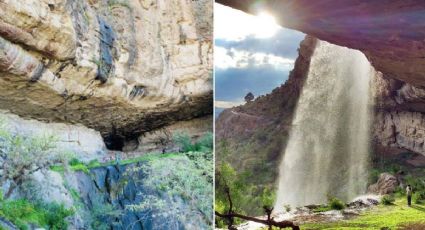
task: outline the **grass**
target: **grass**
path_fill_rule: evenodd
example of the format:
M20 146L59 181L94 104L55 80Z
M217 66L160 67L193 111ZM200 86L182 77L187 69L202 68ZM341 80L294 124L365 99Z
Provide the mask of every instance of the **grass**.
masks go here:
M72 159L69 164L69 168L73 171L81 171L89 174L89 170L94 168L107 166L114 165L118 162L115 161L111 161L103 163L101 163L96 160L90 161L89 163L85 163L77 160L78 159ZM118 163L121 165L125 165L146 161L150 161L165 158L175 157L180 155L184 155L186 153L168 153L164 154L154 153L150 153L134 158L122 160ZM50 167L50 170L61 173L61 174L65 172L65 167L62 165L55 165Z
M370 229L380 229L384 227L391 229L403 229L404 226L417 224L418 225L425 224L425 205L414 204L412 207L408 207L404 198L397 198L393 205L388 206L384 205L380 205L370 210L363 213L358 217L353 219L329 223L314 223L301 225L301 229Z

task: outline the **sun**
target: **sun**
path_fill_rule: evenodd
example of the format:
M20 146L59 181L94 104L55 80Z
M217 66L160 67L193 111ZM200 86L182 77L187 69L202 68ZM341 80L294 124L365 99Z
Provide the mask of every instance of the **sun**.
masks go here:
M264 11L256 13L256 16L239 11L226 6L221 5L216 3L214 10L214 21L215 19L214 27L214 35L216 39L220 39L238 41L245 39L248 36L253 36L257 38L265 38L272 37L280 28L276 22L275 18L270 14Z
M273 36L279 29L279 27L275 19L272 15L265 12L261 12L261 13L254 17L253 24L251 28L254 35L258 38L267 38Z

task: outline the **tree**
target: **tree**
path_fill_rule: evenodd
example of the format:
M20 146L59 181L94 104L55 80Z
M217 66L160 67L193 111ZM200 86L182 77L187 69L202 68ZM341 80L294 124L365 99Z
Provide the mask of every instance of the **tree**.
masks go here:
M167 148L172 142L172 136L171 132L167 129L163 128L165 129L160 130L161 134L160 134L155 142L155 145L160 147L162 151L163 155L166 152Z
M249 102L253 100L254 98L254 96L250 91L244 98L246 102Z
M239 223L235 219L239 219L251 221L264 224L270 228L271 230L273 226L280 228L291 228L295 230L301 229L291 221L275 221L271 215L273 210L272 205L274 199L272 193L269 189L265 189L262 195L263 209L267 215L267 219L262 219L246 215L236 207L242 200L245 193L246 195L245 186L236 178L236 172L228 163L222 163L216 171L216 200L215 215L225 221L225 224L229 230L236 230L235 225ZM220 221L216 219L216 224L223 225Z
M56 139L52 136L48 136L35 137L26 135L14 134L11 133L4 128L4 123L0 121L0 169L2 173L0 175L0 184L4 184L6 181L10 181L10 185L4 196L5 199L9 198L13 191L20 186L27 180L31 174L39 170L47 169L51 166L59 162L63 163L67 159L66 154L56 151L55 145Z

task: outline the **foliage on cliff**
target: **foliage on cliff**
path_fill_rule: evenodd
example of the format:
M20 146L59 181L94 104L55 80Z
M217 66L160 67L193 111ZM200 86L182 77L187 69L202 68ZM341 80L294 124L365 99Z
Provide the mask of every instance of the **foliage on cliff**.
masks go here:
M3 200L3 197L0 197L0 217L2 217L16 225L20 230L27 230L31 224L49 229L56 230L67 229L68 225L66 218L74 214L74 210L65 208L64 206L56 203L46 203L39 201L36 202L32 201L32 202L25 199L13 200Z
M128 175L135 174L141 172L150 176L142 179L140 182L156 193L152 194L141 194L143 197L142 202L137 204L127 205L126 209L138 212L149 211L157 213L157 215L165 218L168 222L163 225L168 227L177 226L176 221L184 223L189 221L197 216L201 216L203 221L199 222L200 226L205 222L209 225L212 225L213 198L213 169L212 152L189 152L177 155L159 160L152 161L139 167L130 168ZM182 202L190 204L191 208L188 210L181 208Z
M40 136L23 135L18 133L13 133L4 128L5 124L0 120L0 160L2 172L0 179L0 185L8 181L11 183L5 195L6 200L11 195L13 191L24 183L32 173L40 170L44 170L56 163L64 163L69 157L69 155L55 148L55 137L50 135Z

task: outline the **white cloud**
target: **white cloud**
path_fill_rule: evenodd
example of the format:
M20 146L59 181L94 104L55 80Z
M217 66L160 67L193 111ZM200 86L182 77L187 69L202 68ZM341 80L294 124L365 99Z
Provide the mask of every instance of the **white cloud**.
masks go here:
M222 47L217 47L216 45L214 52L214 58L215 68L225 69L232 68L262 67L270 67L283 70L288 70L292 69L294 64L294 60L277 56L271 54L259 53L261 52L254 53L232 49L226 49Z
M242 40L248 36L253 35L257 38L267 38L273 36L281 27L277 25L274 20L273 16L269 15L265 12L260 13L259 16L255 16L247 14L241 11L233 9L232 8L215 3L214 7L214 35L216 39L239 41Z
M244 104L244 102L240 102L226 101L215 101L215 107L218 108L222 108L224 109L231 108Z

